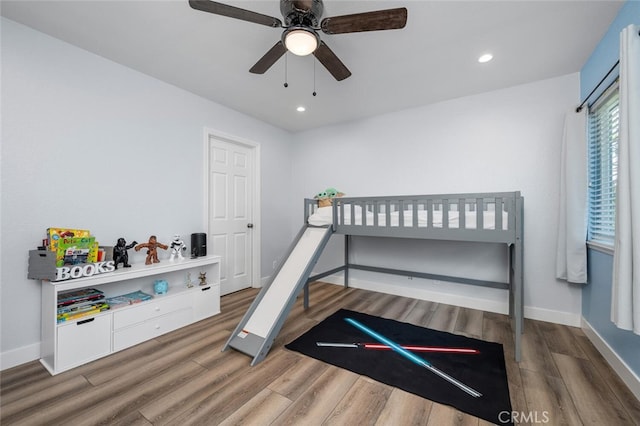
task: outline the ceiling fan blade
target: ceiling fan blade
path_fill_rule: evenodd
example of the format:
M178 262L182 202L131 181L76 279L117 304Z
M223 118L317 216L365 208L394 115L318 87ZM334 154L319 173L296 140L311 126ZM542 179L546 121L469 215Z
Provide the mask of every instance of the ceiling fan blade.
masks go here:
M328 46L321 40L320 44L313 54L318 60L333 76L338 82L351 76L351 72L346 67Z
M207 0L189 0L190 6L194 9L219 15L242 20L272 27L282 27L282 23L279 19L258 13L228 5L213 1Z
M401 29L406 25L407 15L407 8L397 8L391 9L332 17L322 19L321 26L322 31L328 34L337 34L396 29Z
M249 70L251 73L258 74L263 74L284 54L287 50L282 41L279 41Z

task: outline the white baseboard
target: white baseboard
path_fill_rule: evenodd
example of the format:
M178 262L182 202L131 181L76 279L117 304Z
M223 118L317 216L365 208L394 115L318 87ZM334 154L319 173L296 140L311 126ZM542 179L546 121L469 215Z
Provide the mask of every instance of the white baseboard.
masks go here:
M601 354L638 400L640 400L640 379L626 363L618 355L591 325L583 318L581 326L585 334Z
M397 284L390 284L382 282L358 279L350 277L349 282L349 287L373 291L400 296L463 307L504 314L508 313L508 305L502 302L493 300L462 297L458 295L443 293L431 290L411 288L402 286ZM343 285L343 276L332 275L332 276L323 278L322 281L334 284Z
M525 318L533 319L533 320L549 322L568 326L577 327L581 327L581 315L560 311L549 310L547 309L535 307L529 307L525 306L524 314Z
M40 342L34 344L8 351L0 353L0 371L8 369L40 358Z
M361 279L350 277L349 282L350 287L424 300L485 311L503 314L508 314L508 301L496 300L474 296L470 297L424 289L417 289L413 287L405 287L401 285ZM541 308L525 306L524 311L525 318L571 326L580 327L581 323L581 315ZM325 282L343 286L344 280L342 272L321 279Z

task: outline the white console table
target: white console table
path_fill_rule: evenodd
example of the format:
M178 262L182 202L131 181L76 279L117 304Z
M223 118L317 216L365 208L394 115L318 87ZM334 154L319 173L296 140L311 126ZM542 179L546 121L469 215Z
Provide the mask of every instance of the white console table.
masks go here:
M115 271L89 277L59 281L42 281L41 362L52 375L68 370L214 315L220 313L220 256L209 256L197 258L170 261L166 259L155 265L134 264L130 269L121 267ZM95 288L101 290L108 298L140 290L154 296L153 299L119 308L108 310L92 316L60 323L56 320L58 294L64 292L84 288ZM169 282L169 291L162 295L154 295L153 284L158 278ZM206 285L200 285L199 273L206 273ZM193 287L186 286L190 277Z

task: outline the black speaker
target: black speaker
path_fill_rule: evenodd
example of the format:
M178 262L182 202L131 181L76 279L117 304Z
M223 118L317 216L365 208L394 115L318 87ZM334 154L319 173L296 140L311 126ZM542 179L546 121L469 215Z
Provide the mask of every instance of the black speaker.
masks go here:
M207 252L206 247L206 233L192 233L191 236L191 258L206 256Z

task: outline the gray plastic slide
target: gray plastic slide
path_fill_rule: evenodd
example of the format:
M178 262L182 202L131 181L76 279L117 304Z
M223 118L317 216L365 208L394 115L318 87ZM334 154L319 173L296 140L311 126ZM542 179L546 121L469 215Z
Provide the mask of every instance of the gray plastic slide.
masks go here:
M306 283L316 263L333 232L332 227L313 227L304 225L290 249L286 260L275 273L269 284L262 289L225 345L223 351L231 347L254 358L250 365L255 365L265 358L274 340L278 334L298 295Z

